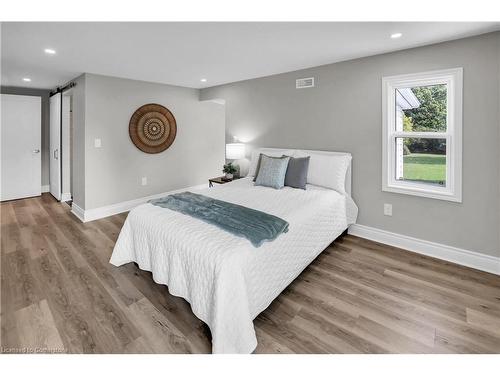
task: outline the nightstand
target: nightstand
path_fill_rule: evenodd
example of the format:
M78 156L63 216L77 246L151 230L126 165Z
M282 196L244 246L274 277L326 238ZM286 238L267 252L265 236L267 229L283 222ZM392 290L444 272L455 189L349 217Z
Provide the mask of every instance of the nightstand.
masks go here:
M224 184L235 180L238 178L234 178L230 180L227 179L223 176L219 177L217 177L209 179L208 184L209 182L209 187L213 187L213 184Z

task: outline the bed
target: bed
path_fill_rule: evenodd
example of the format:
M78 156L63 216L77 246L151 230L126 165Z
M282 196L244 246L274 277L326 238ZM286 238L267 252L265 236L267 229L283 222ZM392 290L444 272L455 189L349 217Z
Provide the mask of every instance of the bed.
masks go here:
M259 210L284 219L289 222L289 230L271 242L267 242L259 247L254 247L244 238L234 236L214 226L192 217L148 203L139 206L130 211L114 248L110 262L116 267L134 261L141 270L151 271L155 283L168 285L170 294L182 297L189 302L195 315L209 326L212 334L212 353L252 353L257 344L253 321L320 253L356 220L357 208L350 196L350 154L312 151L303 150L310 155L334 155L348 157L349 166L343 177L345 190L341 192L329 188L308 184L306 190L285 187L279 190L254 185L252 175L220 186L195 191L196 193ZM296 154L299 150L260 149L253 153L252 160L254 165L256 153L280 154L284 152Z

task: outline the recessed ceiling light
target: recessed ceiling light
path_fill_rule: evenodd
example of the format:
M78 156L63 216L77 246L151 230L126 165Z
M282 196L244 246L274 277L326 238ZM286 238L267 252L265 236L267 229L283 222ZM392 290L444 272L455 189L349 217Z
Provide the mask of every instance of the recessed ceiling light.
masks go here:
M390 35L390 38L395 39L400 38L402 35L402 33L394 33Z
M26 77L22 79L24 80L23 81L27 82L31 82L31 79L27 77Z
M51 54L50 55L56 54L56 51L55 50L50 48L46 48L45 50L44 48L44 52L47 54Z
M207 79L205 78L200 79L201 82L207 82Z

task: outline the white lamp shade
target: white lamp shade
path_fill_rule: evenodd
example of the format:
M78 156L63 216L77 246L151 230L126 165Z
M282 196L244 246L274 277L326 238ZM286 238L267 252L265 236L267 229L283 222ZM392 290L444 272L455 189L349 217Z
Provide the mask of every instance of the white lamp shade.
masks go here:
M245 157L245 145L242 143L228 143L230 144L226 144L226 159L231 159L235 160L237 159L241 159Z

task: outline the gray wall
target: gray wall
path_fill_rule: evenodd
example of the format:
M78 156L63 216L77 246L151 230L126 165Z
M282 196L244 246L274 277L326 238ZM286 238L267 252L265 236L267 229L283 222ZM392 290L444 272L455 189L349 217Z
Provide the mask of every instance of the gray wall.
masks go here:
M24 88L20 87L2 86L1 91L2 94L8 94L32 96L40 96L42 101L42 118L41 125L42 129L41 140L41 185L49 185L49 113L49 98L50 90L36 89Z
M201 90L200 99L226 99L226 138L235 136L253 146L262 146L345 151L353 153L353 196L359 207L359 223L389 231L487 254L499 256L499 150L499 32L435 45L337 63L305 70L240 82ZM464 72L463 165L463 204L392 193L382 192L381 78L385 76L463 66ZM295 78L316 77L316 88L295 90ZM393 217L383 216L384 202L393 203Z
M89 74L79 78L86 83L75 86L84 91L84 98L74 96L73 108L74 112L75 139L84 139L84 161L81 146L74 146L74 175L79 175L84 168L84 181L74 181L74 199L76 204L85 209L91 209L194 185L207 183L208 178L219 175L224 161L224 145L225 117L224 106L216 103L199 101L199 90L146 82ZM157 154L146 154L135 147L129 138L128 127L130 118L137 108L148 103L158 103L170 109L177 121L177 135L173 144L164 152ZM102 139L102 148L94 148L94 138ZM147 176L148 186L141 186L141 176Z

